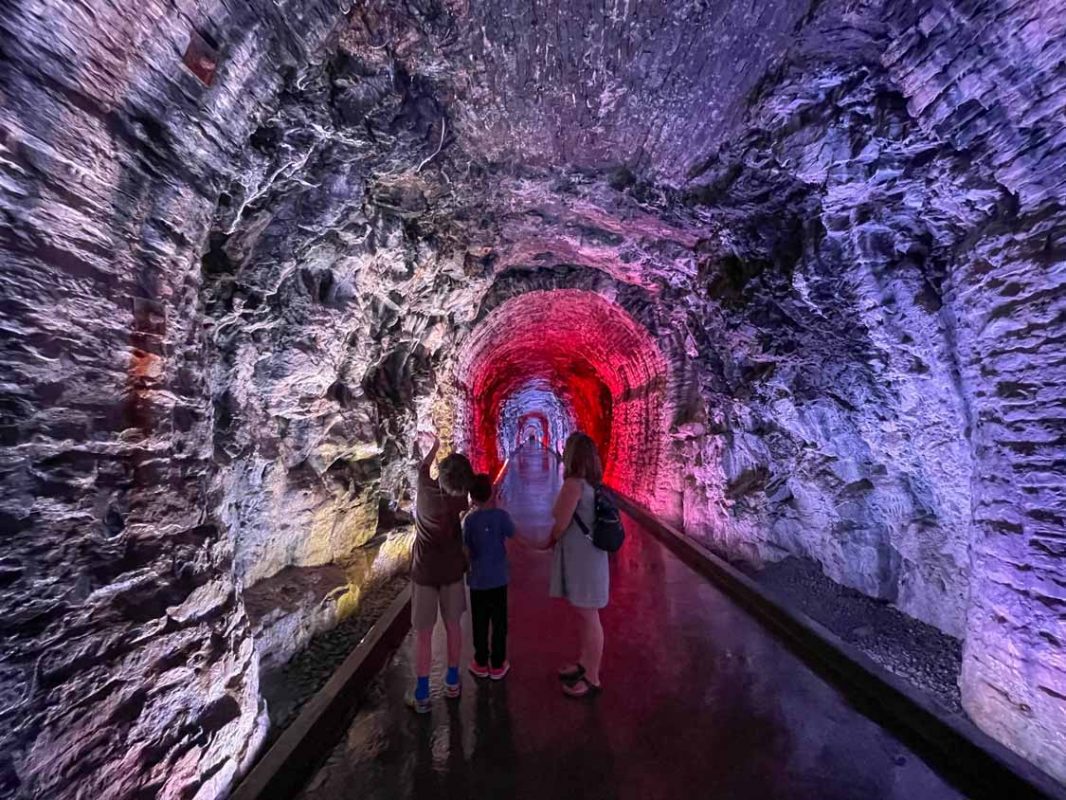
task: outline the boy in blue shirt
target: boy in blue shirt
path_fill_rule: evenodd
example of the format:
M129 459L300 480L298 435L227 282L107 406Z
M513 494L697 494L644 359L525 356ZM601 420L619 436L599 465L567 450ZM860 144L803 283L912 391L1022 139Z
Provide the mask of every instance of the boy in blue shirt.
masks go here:
M477 678L504 679L510 668L506 653L508 615L507 606L508 565L505 540L515 534L514 524L505 510L490 507L493 491L491 479L485 474L477 474L473 480L469 491L475 507L463 520L463 542L469 554L469 569L466 579L470 590L472 625L475 654L468 670ZM491 627L491 650L488 644Z

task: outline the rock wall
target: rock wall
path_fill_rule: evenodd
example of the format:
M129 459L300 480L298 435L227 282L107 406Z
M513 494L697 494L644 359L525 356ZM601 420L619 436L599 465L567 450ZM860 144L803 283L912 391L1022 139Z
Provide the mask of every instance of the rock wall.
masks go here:
M1066 315L1066 175L1062 171L1066 104L1061 63L1065 53L1066 13L1052 4L968 4L940 0L892 7L894 42L884 59L908 101L908 111L925 132L968 156L972 170L993 180L1001 200L993 213L958 243L944 294L957 321L958 362L972 418L972 575L961 684L965 708L979 725L1060 778L1066 780L1066 581L1063 576L1066 505L1063 410L1066 363L1062 356Z
M709 466L696 474L685 503L687 527L706 531L726 550L757 561L794 553L814 558L834 580L897 603L903 610L957 636L963 632L968 596L971 457L967 434L969 412L955 362L955 321L941 298L948 253L967 222L979 220L996 203L996 191L968 175L960 158L931 141L910 120L903 101L879 63L884 31L860 17L846 27L833 15L815 20L753 110L752 132L722 155L690 191L694 203L707 203L728 227L728 241L714 243L701 267L702 297L689 314L703 351L702 394L711 401L704 436L689 436L684 447ZM746 214L738 226L736 207Z
M3 56L0 77L0 235L4 252L2 478L3 555L0 600L4 644L0 674L0 793L22 797L217 797L253 754L264 732L255 651L231 569L233 550L211 496L213 410L206 387L208 342L198 313L199 255L217 200L257 119L272 105L282 64L309 63L339 14L336 1L183 3L147 0L136 11L115 3L5 3L0 11ZM192 38L223 43L210 86L205 85L181 60Z
M407 74L355 24L319 67L288 74L276 112L251 133L234 181L220 199L203 259L202 313L210 325L211 396L217 413L213 436L220 515L234 539L236 572L242 588L258 597L279 598L278 586L310 584L327 569L350 578L347 588L336 586L338 608L323 608L315 591L301 592L291 603L264 613L263 619L283 618L288 642L274 624L258 641L264 662L277 664L317 632L357 609L365 558L379 547L382 538L409 526L412 478L411 448L418 430L438 429L446 436L448 408L441 406L435 361L482 283L477 262L467 263L446 212L456 206L438 172L422 174L420 165L440 141L440 110L432 85ZM370 572L394 569L388 560Z
M1062 665L1063 582L1058 578L1063 515L1061 409L1062 256L1061 93L1058 89L1063 14L1046 6L929 2L851 4L842 17L823 7L755 100L749 133L725 149L689 187L697 202L728 221L728 254L718 245L701 267L710 304L694 312L688 324L701 345L700 376L709 422L682 429L682 463L703 463L685 490L686 527L735 554L757 560L798 553L813 557L836 580L881 598L966 640L961 692L966 709L986 730L1061 778L1066 687Z

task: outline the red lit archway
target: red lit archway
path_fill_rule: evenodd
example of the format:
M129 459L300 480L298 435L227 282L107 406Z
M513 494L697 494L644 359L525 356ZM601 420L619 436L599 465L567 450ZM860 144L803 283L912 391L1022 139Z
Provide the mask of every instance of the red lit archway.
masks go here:
M518 421L518 439L516 444L520 445L526 442L530 436L534 437L540 445L546 449L550 449L550 428L547 416L543 411L532 411L525 413Z
M462 411L465 444L477 468L495 473L502 461L497 445L501 410L509 398L520 396L522 387L535 380L545 383L565 407L572 423L595 439L603 455L607 482L640 499L649 499L654 495L665 430L666 362L649 332L618 305L595 292L563 289L531 292L510 299L491 312L472 333L461 349L457 376L466 393L468 407ZM524 409L521 418L545 413L543 408ZM551 431L551 421L544 418L546 431Z

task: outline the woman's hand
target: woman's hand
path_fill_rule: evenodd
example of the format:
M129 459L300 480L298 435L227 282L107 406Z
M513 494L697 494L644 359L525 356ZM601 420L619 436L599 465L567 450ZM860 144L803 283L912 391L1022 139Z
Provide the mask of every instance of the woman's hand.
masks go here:
M513 538L519 542L522 546L535 551L541 552L551 550L554 544L550 536L543 540L536 540L517 533Z

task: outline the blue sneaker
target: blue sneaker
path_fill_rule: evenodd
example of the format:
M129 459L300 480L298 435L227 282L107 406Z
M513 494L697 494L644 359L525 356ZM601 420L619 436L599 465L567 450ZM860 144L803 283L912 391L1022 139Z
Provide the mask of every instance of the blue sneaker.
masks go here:
M405 704L418 714L424 714L428 713L433 709L429 698L421 699L416 697L414 690L410 690L405 697Z
M461 693L461 679L458 667L449 667L446 673L443 690L445 697L454 699L459 697Z

